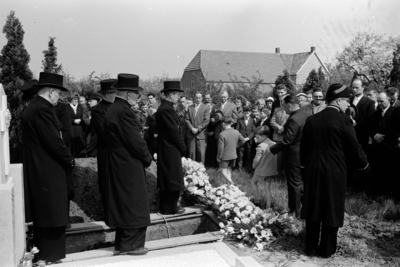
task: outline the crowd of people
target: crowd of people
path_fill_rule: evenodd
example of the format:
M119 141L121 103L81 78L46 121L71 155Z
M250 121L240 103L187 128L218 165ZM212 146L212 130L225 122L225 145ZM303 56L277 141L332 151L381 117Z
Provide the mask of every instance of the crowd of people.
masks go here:
M268 208L272 205L271 180L286 177L288 192L288 212L306 220L306 254L328 257L336 251L337 229L343 225L345 195L347 187L373 195L388 194L398 197L399 185L397 181L396 164L400 158L400 104L397 87L380 92L373 89L365 91L361 79L354 79L351 86L332 84L325 93L320 88L310 93L292 94L282 83L274 88L274 96L251 103L243 95L231 100L228 91L221 90L217 103L212 103L211 93L196 92L193 100L184 94L179 81L165 81L160 103L153 92L143 97L138 75L119 73L118 78L100 81L101 90L87 98L72 93L69 105L59 102L60 91L69 91L63 85L63 76L40 72L40 78L27 83L22 87L23 101L30 102L22 117L24 179L27 222L34 222L34 243L40 250L38 259L51 264L65 257L65 231L68 224L69 201L73 198L72 172L76 157L97 157L99 186L106 224L116 228L115 250L123 254L141 255L148 252L145 243L146 227L151 224L144 169L157 160L157 183L160 195L159 211L163 215L180 214L186 212L179 204L179 196L184 187L181 157L188 157L211 168L219 168L228 183L233 184L231 169L252 173L253 201L256 206L260 203L262 187Z

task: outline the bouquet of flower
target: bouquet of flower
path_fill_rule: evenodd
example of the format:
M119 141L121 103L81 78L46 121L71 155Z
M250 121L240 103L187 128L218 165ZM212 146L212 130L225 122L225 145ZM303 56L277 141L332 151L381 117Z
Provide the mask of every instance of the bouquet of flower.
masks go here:
M254 205L245 194L237 186L225 184L215 188L211 186L206 170L203 165L190 159L182 158L182 162L184 173L184 180L186 188L186 194L199 203L210 206L216 214L220 216L224 223L220 222L221 231L227 239L235 240L239 241L239 247L244 246L244 244L248 245L257 250L263 250L267 247L279 236L290 234L296 235L300 232L301 226L296 225L294 217L287 214L280 214L271 210L264 211Z
M182 158L182 163L184 174L184 182L186 189L186 195L198 202L203 204L207 204L206 200L208 193L212 188L212 187L209 181L209 177L203 164L194 161L186 158Z
M33 260L35 256L39 251L36 247L33 247L30 252L26 252L23 257L20 261L19 267L26 266L32 266L32 260Z

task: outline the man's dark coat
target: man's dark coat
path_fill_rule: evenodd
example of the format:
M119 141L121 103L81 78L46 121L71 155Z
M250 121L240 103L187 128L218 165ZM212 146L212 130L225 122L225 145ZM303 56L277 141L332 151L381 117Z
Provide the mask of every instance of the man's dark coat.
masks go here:
M105 217L105 222L108 226L129 229L145 227L150 224L150 215L144 167L150 166L152 159L147 149L146 143L141 136L139 129L139 123L129 103L125 100L117 97L114 102L108 109L104 119L104 126L105 138L107 146L106 157Z
M300 148L300 143L302 136L303 129L306 120L309 115L307 112L299 109L291 113L284 126L283 139L281 143L276 144L270 148L271 153L276 154L282 150L282 159L287 165L296 166L300 166L300 156L299 152Z
M357 139L351 119L346 115L340 112L338 108L329 106L324 110L308 118L304 127L300 150L301 156L301 165L304 166L303 175L304 191L302 213L302 218L308 220L319 222L332 227L339 227L343 226L346 190L347 162L353 165L358 169L363 169L367 167L368 163L365 155Z
M25 110L22 116L22 157L24 177L25 209L26 222L33 222L35 226L44 227L57 227L67 225L69 220L67 198L67 181L66 172L70 167L73 159L69 151L61 137L61 132L52 104L44 98L37 96L29 105Z
M104 118L106 113L108 109L112 103L107 101L103 99L94 109L91 114L91 122L90 122L94 129L96 133L97 139L97 154L98 176L98 180L100 192L102 194L104 193L105 183L105 175L106 153L106 141L104 129Z
M366 96L362 96L362 97L356 106L358 112L358 116L356 120L355 130L356 132L357 139L360 145L365 149L368 144L369 137L368 132L368 123L370 118L374 112L375 110L375 102L367 97Z
M158 187L159 187L161 191L179 191L184 190L184 186L182 164L181 158L186 154L186 146L184 141L180 124L180 120L173 106L173 103L166 100L164 100L161 104L156 113L156 124L158 135L157 172Z
M378 146L387 151L391 147L395 144L395 138L393 134L392 128L390 124L390 120L395 109L393 106L390 106L385 113L382 118L382 109L379 109L374 112L371 117L368 124L370 137L373 139L373 146ZM379 144L374 140L374 136L379 133L385 135L384 140Z

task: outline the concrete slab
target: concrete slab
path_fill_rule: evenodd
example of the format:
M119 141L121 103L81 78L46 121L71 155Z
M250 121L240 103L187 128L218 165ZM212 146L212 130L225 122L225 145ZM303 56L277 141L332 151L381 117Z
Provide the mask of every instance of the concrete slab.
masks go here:
M146 242L146 247L151 251L158 250L166 248L178 247L193 244L203 243L210 242L214 242L220 240L220 236L216 233L206 233L194 235L178 237L167 239L158 240L150 241ZM112 247L110 248L104 248L95 250L91 250L82 252L67 254L67 258L62 261L65 262L73 262L85 260L89 259L109 257L113 256L117 254Z
M258 263L255 259L250 256L246 256L244 257L240 257L236 258L236 263L235 267L262 267L262 265ZM274 266L276 265L271 265Z
M146 255L142 256L131 256L127 255L101 258L79 261L58 264L57 267L72 267L103 266L107 267L122 266L169 266L173 267L180 266L187 266L196 267L205 266L209 267L214 266L222 267L227 266L235 266L238 255L234 253L231 249L222 242L216 242L214 243L204 244L185 246L177 248L173 248L151 251ZM241 265L247 267L247 265Z

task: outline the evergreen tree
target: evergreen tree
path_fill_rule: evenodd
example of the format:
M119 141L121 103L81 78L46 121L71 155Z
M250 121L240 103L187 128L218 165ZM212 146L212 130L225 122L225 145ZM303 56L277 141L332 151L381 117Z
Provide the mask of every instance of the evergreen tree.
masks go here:
M3 48L0 55L0 83L2 83L8 98L9 109L11 113L12 117L9 130L10 136L10 158L11 162L20 162L20 155L22 138L20 122L25 105L21 103L21 96L22 94L19 89L23 83L31 79L32 79L32 73L28 65L30 60L30 56L25 48L23 43L24 33L21 22L19 20L15 15L15 11L11 11L6 20L6 23L3 28L3 32L6 36L7 40L7 44Z
M314 69L312 69L307 78L305 83L303 87L303 92L307 93L308 92L313 91L316 89L320 89L321 87L321 83L319 73Z
M49 37L48 48L48 50L44 50L42 53L44 54L44 58L42 61L42 68L44 72L59 74L62 72L62 64L58 65L57 62L57 47L54 46L55 38L56 37Z
M279 75L277 78L275 82L275 85L284 84L287 88L289 93L290 92L295 93L296 91L296 87L294 82L290 76L289 72L285 69L283 72L283 75Z

